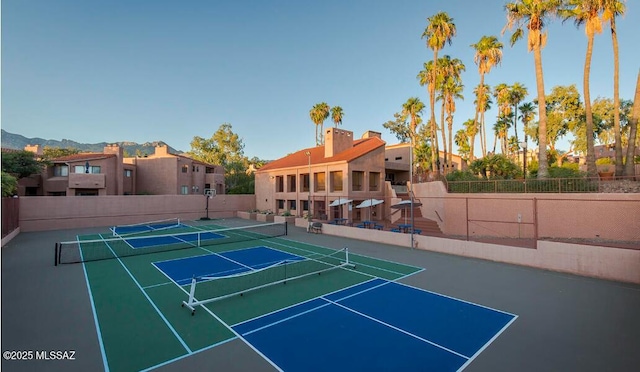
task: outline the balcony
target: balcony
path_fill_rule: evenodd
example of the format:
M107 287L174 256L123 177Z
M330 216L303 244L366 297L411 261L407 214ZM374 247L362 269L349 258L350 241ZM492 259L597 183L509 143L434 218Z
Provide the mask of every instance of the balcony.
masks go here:
M70 173L69 176L68 187L72 189L100 189L105 188L106 180L106 174L98 174L76 173Z

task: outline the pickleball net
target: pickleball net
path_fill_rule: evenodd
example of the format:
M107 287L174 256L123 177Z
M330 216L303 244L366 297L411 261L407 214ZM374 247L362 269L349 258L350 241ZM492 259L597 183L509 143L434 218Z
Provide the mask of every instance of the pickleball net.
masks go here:
M137 234L146 233L150 231L156 231L170 229L180 227L181 223L179 218L169 218L171 219L166 219L146 222L133 224L113 226L110 230L113 232L113 236L127 236Z
M349 260L348 247L327 255L307 257L302 260L285 260L267 267L226 276L215 276L193 277L189 288L189 295L188 300L182 302L182 306L190 309L193 315L197 306L210 303L264 288L315 275L342 268L356 268Z
M121 236L113 238L106 238L91 240L82 240L59 242L55 244L55 265L78 263L147 254L198 247L202 247L278 237L287 235L287 222L277 222L257 225L209 230L203 229L192 231L169 234L158 234L142 236Z

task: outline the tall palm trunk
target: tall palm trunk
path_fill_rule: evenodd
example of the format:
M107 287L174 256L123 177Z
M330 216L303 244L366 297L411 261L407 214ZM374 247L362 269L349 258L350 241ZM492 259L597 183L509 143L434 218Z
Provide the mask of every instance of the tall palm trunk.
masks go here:
M431 84L429 85L430 89L430 133L432 142L431 151L431 155L432 170L438 174L439 174L439 150L437 144L437 132L435 114L435 93L437 73L437 58L438 54L437 49L434 49L433 69L432 74L433 74Z
M625 176L635 176L635 171L634 158L636 146L636 140L638 123L640 119L640 70L637 79L636 88L633 107L629 123L630 130L629 131L629 137L627 149L625 169Z
M590 96L590 89L589 85L591 60L593 49L593 45L594 37L593 33L589 33L588 37L588 41L584 67L583 81L586 121L586 135L587 153L586 157L587 171L588 176L593 177L597 177L597 170L595 162L594 137L594 126L593 119Z
M539 114L539 155L538 178L548 178L547 147L547 125L546 104L544 86L542 63L541 48L540 42L536 42L533 47L535 67Z
M448 130L449 150L448 154L449 158L447 163L450 167L453 163L452 155L453 137L452 129L453 121L453 115L454 114L450 113L447 119Z
M441 108L441 132L443 144L444 166L444 171L446 175L447 169L447 144L445 126L445 105L446 101L443 93L443 98Z
M514 114L515 112L514 119L514 123L513 121L515 136L516 142L520 142L518 140L517 121L518 115L517 116L518 103L515 103L514 106Z
M620 115L619 110L620 106L619 89L619 58L617 34L615 19L615 15L610 21L611 34L612 40L614 59L614 126L615 148L615 175L622 175L624 171L622 148L620 121Z

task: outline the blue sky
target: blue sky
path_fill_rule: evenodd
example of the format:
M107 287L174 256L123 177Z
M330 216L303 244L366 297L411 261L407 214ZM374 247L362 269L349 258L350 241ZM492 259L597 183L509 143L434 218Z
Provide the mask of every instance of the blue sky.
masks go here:
M527 52L524 41L509 47L508 34L499 35L506 21L503 0L433 0L429 1L337 0L312 1L292 0L199 1L131 0L2 0L2 128L13 133L49 139L70 139L86 143L128 141L140 142L163 140L176 149L188 152L193 136L210 137L222 123L228 122L244 141L246 156L272 160L314 144L315 126L309 118L309 109L319 101L341 106L344 111L343 127L359 137L366 130L381 131L387 143L397 143L396 138L382 127L409 97L416 96L428 105L427 89L420 86L415 76L432 56L421 37L427 17L444 10L453 18L459 34L441 53L463 60L467 69L463 76L465 101L458 102L454 122L454 131L474 114L472 91L479 80L471 46L484 35L497 35L505 45L503 60L485 79L490 84L522 82L529 90L528 101L536 95L533 56ZM576 84L581 92L586 41L584 30L555 19L549 28L548 46L542 51L546 92L556 85ZM621 98L632 99L640 58L637 37L640 33L640 12L637 1L627 2L627 16L618 20L620 54ZM592 66L591 97L613 97L611 36L607 28L596 37ZM487 113L489 129L496 114L495 109ZM325 127L334 125L327 119Z

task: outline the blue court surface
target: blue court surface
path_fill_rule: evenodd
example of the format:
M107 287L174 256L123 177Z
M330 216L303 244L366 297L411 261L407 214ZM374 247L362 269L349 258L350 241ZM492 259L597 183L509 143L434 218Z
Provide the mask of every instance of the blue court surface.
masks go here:
M277 368L287 371L321 371L332 370L393 371L416 370L457 371L465 367L518 317L515 315L433 293L398 283L379 279L373 280L233 326L234 331L263 355Z
M224 238L226 236L210 232L196 232L192 233L187 233L170 236L171 235L160 236L138 237L134 238L124 239L132 248L136 249L176 244L185 243L189 243L197 246L198 239L203 240L208 240Z
M163 223L144 225L120 226L113 227L112 231L119 235L137 233L174 228L182 227L186 227L186 225L174 223Z
M305 258L265 246L259 246L244 249L171 260L159 262L155 262L154 265L173 281L178 284L182 285L190 283L192 278L205 276L212 277L219 277L226 276L263 268L285 261L298 261Z

